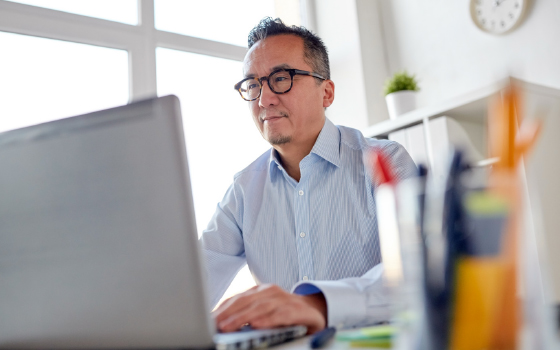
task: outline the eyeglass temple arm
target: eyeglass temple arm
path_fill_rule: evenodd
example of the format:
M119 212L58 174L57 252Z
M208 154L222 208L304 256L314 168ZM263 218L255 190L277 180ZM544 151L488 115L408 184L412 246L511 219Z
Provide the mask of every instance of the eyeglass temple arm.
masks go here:
M294 72L300 75L307 75L324 80L328 80L327 79L320 75L316 73L295 69Z

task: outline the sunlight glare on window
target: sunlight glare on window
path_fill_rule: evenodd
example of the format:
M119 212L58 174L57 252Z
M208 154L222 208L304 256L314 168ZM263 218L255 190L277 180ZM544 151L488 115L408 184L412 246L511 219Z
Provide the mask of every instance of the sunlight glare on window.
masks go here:
M275 17L275 12L274 0L247 0L243 1L219 0L208 1L192 0L155 0L155 24L157 29L241 46L247 47L247 33L265 16Z
M158 96L173 94L178 96L181 102L184 126L198 230L200 234L210 220L226 191L233 181L233 176L270 148L269 144L263 139L253 122L247 104L233 87L236 82L242 79L242 62L159 48L156 52L157 82Z
M80 1L72 0L9 0L9 1L41 7L56 10L92 17L129 24L134 25L138 24L138 11L137 0L78 0Z
M111 107L126 104L128 100L128 55L126 51L28 36L0 32L0 46L2 50L0 57L0 92L2 102L0 106L0 132Z

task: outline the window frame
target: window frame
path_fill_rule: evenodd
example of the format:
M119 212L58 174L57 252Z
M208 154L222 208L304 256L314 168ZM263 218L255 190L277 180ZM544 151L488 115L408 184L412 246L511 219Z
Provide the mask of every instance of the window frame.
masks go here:
M243 47L159 30L155 28L154 11L154 0L138 0L138 25L127 24L18 3L0 0L0 31L5 32L91 45L124 50L129 53L129 102L157 96L156 65L156 48L160 47L239 61L243 61L247 49Z

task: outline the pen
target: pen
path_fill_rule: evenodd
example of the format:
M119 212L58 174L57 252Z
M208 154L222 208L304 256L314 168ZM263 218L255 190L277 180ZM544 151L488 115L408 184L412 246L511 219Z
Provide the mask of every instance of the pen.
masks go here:
M313 335L310 342L310 347L313 349L321 348L322 347L333 338L333 337L336 332L336 328L334 327L328 327Z

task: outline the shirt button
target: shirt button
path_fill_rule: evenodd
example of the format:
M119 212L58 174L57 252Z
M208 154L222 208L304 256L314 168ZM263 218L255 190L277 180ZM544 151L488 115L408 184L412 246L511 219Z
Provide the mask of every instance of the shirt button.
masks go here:
M304 192L305 191L301 190L298 192L301 197L304 193Z
M307 235L303 232L301 232L300 235L301 238L303 238Z
M305 281L309 280L308 279L308 276L303 276L302 280L303 279Z

